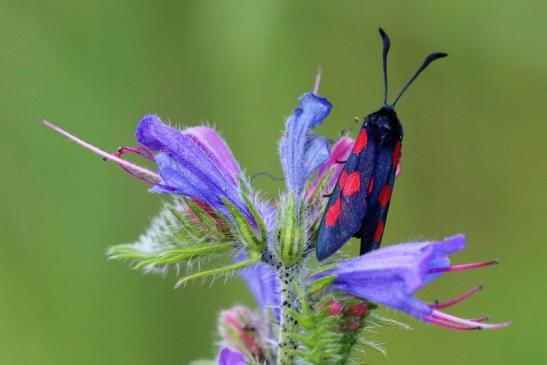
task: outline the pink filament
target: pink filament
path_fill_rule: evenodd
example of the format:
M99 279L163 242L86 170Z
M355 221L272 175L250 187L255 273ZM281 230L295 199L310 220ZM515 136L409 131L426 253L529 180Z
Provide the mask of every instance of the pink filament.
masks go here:
M145 168L122 159L116 155L108 153L88 143L73 135L56 125L45 120L40 121L46 126L61 134L80 145L101 156L108 160L112 160L116 162L123 167L150 177L157 180L161 179L159 175Z
M433 269L428 270L428 273L434 273L451 272L460 271L478 268L493 265L499 263L497 262L499 261L495 260L494 261L490 261L473 263L460 265L456 265L448 267L433 268Z
M142 157L152 161L154 159L152 154L146 149L140 146L134 147L122 146L124 147L119 148L117 152L112 155L114 155L121 158L123 155L128 154L132 154L130 153L136 154Z
M485 322L490 320L491 319L490 316L486 315L485 316L474 318L469 320L476 322Z
M452 299L444 302L438 303L429 304L429 306L433 309L441 309L445 308L450 307L457 304L466 299L475 293L481 290L483 286L478 286L468 290L459 296Z
M444 322L449 322L454 324L459 325L465 326L469 328L475 328L477 327L483 329L495 329L505 327L511 325L510 321L491 324L489 323L484 323L481 321L476 321L468 319L459 318L434 309L430 317L437 319Z
M313 94L318 95L320 83L321 81L322 71L322 67L320 66L319 65L318 70L314 84Z
M452 329L457 330L463 331L476 330L480 329L480 327L470 327L466 326L458 325L438 319L431 316L429 316L424 319L428 322L436 324L440 326Z

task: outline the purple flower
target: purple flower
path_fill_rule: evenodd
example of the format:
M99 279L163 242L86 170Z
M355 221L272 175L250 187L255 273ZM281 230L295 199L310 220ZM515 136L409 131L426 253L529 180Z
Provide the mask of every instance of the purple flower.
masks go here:
M458 297L444 303L427 303L415 297L415 292L444 273L444 272L466 270L491 265L496 261L483 262L464 265L450 266L449 256L463 249L465 245L465 237L461 234L436 242L419 242L394 245L380 249L359 257L339 262L334 268L316 275L315 279L327 276L334 275L334 279L330 285L331 290L344 291L361 298L376 302L408 314L420 320L455 329L464 330L487 328L497 328L505 326L510 322L494 324L484 323L485 318L480 318L468 320L449 315L438 310L457 304L481 288L474 288Z
M227 347L223 347L225 348L222 348L219 354L218 361L218 365L246 365L247 363L243 354L239 352L231 350L231 349Z
M158 193L168 193L183 196L200 201L230 216L222 199L228 199L247 219L251 225L256 226L254 219L242 197L238 177L240 173L240 167L225 142L214 129L203 126L194 127L181 130L165 125L156 115L145 115L139 123L136 130L136 137L140 147L124 147L114 154L108 153L82 140L59 127L44 120L44 124L103 157L106 160L114 161L131 174L153 185L150 191ZM134 153L148 159L153 159L156 163L159 174L120 158L125 154Z
M214 129L201 126L181 130L165 125L156 115L145 115L136 128L136 138L139 144L146 149L156 153L154 157L161 179L152 189L153 192L164 193L170 193L185 196L200 200L221 211L226 211L221 198L225 197L251 220L251 215L240 194L239 183L237 179L240 169L238 164L225 142Z
M313 171L324 163L327 159L329 155L329 144L327 139L323 136L313 135L310 130L320 125L327 116L332 108L332 106L327 99L312 93L306 93L300 99L299 105L290 116L287 121L284 135L281 140L279 146L279 150L282 166L286 181L287 191L293 192L297 198L300 198L306 181Z

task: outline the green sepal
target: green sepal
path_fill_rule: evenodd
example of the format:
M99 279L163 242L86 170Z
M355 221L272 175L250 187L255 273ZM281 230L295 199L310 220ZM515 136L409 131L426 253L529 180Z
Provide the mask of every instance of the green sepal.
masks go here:
M328 275L317 280L310 284L307 289L308 293L310 296L318 293L322 291L328 287L336 278L336 275Z
M266 246L266 239L258 238L253 228L249 223L246 217L242 214L238 208L234 205L225 197L221 197L224 204L228 209L232 216L239 232L244 243L250 250L261 254L264 250Z
M328 185L328 183L331 177L334 173L335 169L333 167L328 170L328 172L321 178L316 186L315 190L311 196L309 200L310 204L313 205L320 203L323 199L323 194ZM311 183L313 180L312 178L310 181L310 186L306 187L308 191L311 187Z
M141 260L146 259L150 257L150 255L144 253L140 250L136 249L134 244L118 244L120 245L111 246L107 251L107 255L109 259L124 260Z
M293 265L300 261L304 250L305 242L305 231L301 206L297 207L296 200L294 194L290 192L285 204L280 207L278 211L278 225L276 231L277 232L276 236L279 240L276 246L280 260L286 265L289 266Z
M177 288L189 282L190 281L210 277L214 277L223 274L228 274L234 271L242 269L248 266L258 262L261 260L261 256L255 253L245 260L218 268L201 271L181 278L178 280L175 286Z
M187 218L183 213L178 211L172 206L167 206L168 211L174 216L176 220L180 225L182 229L177 231L173 232L174 237L179 239L179 241L184 241L185 235L187 234L191 235L193 239L200 239L203 233L198 230L196 225Z
M253 203L250 198L249 194L243 192L243 198L246 204L250 211L252 216L256 223L259 229L260 235L260 240L265 241L267 240L268 235L266 226L261 216ZM243 180L240 184L244 184Z
M185 199L186 205L202 224L206 231L211 233L217 237L220 238L224 236L224 232L220 229L218 221L214 218L206 211L193 201L189 199ZM224 223L226 223L226 227L229 227L222 214L219 213L215 210L213 210L216 216Z

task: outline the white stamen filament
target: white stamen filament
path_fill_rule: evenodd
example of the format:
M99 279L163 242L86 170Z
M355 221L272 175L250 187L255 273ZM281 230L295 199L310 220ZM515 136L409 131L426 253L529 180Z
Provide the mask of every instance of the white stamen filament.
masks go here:
M510 321L491 324L490 323L486 323L465 319L453 316L439 311L433 310L432 315L433 317L441 320L463 325L471 327L477 327L485 329L495 329L508 326L512 323Z
M315 80L314 85L313 94L318 95L321 80L322 72L322 66L318 66L318 71Z

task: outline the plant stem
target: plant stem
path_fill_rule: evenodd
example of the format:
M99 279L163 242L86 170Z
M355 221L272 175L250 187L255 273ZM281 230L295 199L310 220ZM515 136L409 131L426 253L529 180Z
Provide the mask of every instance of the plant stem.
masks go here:
M291 316L291 311L296 310L296 294L293 285L294 285L295 273L297 270L297 266L286 267L288 266L281 266L279 270L279 274L281 281L281 309L278 339L278 348L277 365L293 365L294 361L295 351L298 348L296 342L290 338L290 334L294 329L296 320Z

